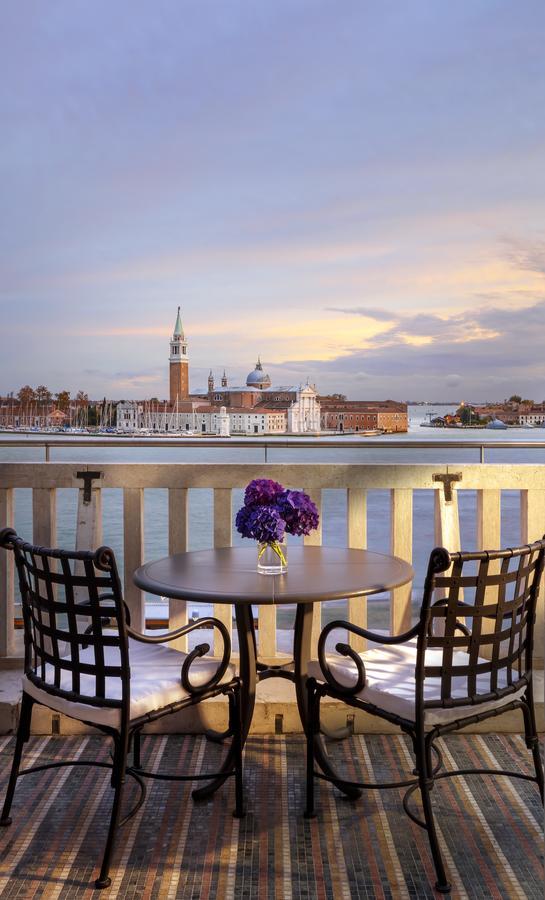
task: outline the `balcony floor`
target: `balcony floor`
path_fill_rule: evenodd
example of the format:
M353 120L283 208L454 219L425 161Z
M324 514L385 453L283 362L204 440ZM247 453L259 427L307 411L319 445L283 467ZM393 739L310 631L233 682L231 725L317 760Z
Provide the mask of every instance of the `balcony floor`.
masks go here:
M0 897L83 898L93 896L133 898L255 898L271 900L294 898L434 898L434 877L426 835L403 814L399 790L366 792L361 800L350 804L324 782L318 787L318 818L310 822L303 819L304 745L301 736L256 736L247 741L245 780L248 814L242 821L232 819L233 780L217 793L212 803L195 806L189 798L191 784L149 781L146 804L120 833L112 870L112 888L99 894L91 890L104 841L110 808L109 780L105 772L92 768L65 768L20 779L12 812L13 826L0 832ZM513 779L472 777L439 781L433 795L446 861L456 898L543 898L543 813L536 784ZM329 746L331 754L352 778L393 779L411 770L408 740L395 735L362 735ZM488 735L452 736L441 742L447 768L495 765L530 771L531 759L519 735ZM143 741L143 758L148 769L183 772L190 763L203 772L217 764L223 749L196 735L147 735ZM27 764L78 757L108 761L110 743L102 737L45 737L32 737L25 757ZM11 758L13 738L0 739L2 794ZM129 781L128 797L137 791Z

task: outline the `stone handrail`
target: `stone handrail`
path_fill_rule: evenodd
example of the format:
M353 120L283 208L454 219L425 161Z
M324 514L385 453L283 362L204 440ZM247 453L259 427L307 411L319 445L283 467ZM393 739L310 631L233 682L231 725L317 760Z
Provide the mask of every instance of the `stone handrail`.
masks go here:
M453 450L478 450L480 463L484 463L486 450L545 450L545 441L495 440L456 440L449 435L449 440L409 440L392 436L388 439L374 438L370 441L365 441L356 434L339 435L335 433L322 432L319 439L314 436L301 437L293 435L259 437L249 436L225 438L196 436L188 439L179 434L142 437L135 434L107 437L90 434L81 437L57 435L46 438L34 434L18 437L13 433L8 437L0 437L0 449L25 448L43 449L45 462L52 461L51 455L56 449L93 448L178 448L246 449L263 449L263 462L269 462L269 452L274 450L299 449L358 449L363 454L377 450L404 450L435 449L444 451Z

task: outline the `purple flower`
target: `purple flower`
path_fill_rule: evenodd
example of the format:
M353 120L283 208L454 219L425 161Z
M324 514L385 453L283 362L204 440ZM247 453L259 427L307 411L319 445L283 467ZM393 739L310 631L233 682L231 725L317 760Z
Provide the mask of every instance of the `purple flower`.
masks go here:
M254 505L270 505L275 504L284 491L283 486L273 480L267 479L255 479L249 483L245 491L244 500L245 506Z
M243 505L236 514L235 524L238 532L245 537L250 537L249 532L250 525L249 524L249 518L255 507Z
M289 534L298 535L307 535L318 526L319 520L319 514L316 506L307 494L300 491L286 490L278 499L277 503L280 514L285 522L285 529Z
M294 535L307 535L318 526L319 520L318 510L308 495L300 491L286 490L278 483L269 479L255 479L246 488L244 505L236 515L236 528L242 536L261 542L283 541L285 531Z
M244 537L251 538L260 542L282 541L285 529L285 524L276 506L270 505L243 506L236 515L236 528Z

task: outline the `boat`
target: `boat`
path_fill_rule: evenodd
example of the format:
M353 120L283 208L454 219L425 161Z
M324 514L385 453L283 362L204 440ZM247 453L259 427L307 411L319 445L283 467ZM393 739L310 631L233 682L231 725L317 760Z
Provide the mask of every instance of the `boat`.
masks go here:
M509 426L499 419L495 418L486 425L486 428L490 430L507 430Z

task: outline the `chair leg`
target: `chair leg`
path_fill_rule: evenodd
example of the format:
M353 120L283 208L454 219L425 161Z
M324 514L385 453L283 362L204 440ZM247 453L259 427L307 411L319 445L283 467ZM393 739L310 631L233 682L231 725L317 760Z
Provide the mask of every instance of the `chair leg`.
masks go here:
M522 707L524 718L526 747L532 751L536 778L540 793L542 805L544 801L544 776L536 724L532 690L528 689L526 693L526 697Z
M316 691L314 679L307 680L308 704L308 709L309 713L307 726L306 743L306 803L304 817L309 819L316 817L315 807L314 758L314 737L319 729L319 702Z
M433 785L433 779L431 761L431 752L423 734L418 736L416 750L416 766L418 773L419 784L422 800L423 809L430 846L437 877L435 888L442 893L447 893L451 891L451 886L447 879L435 827L434 817L430 793L430 789Z
M112 785L114 789L114 794L109 829L99 878L95 879L95 887L98 889L110 887L111 882L109 875L110 864L115 842L116 832L119 823L127 760L128 746L128 737L125 732L116 739L112 775Z
M22 755L23 747L29 738L33 704L33 700L27 693L23 692L15 747L10 776L3 808L0 820L0 825L7 826L11 824L12 820L9 814L10 812L16 786Z
M233 734L233 748L235 775L235 809L232 814L236 818L243 818L245 814L244 804L243 787L242 746L241 721L241 707L240 702L241 696L240 685L237 685L232 692L229 693L229 717L230 715L229 727Z

